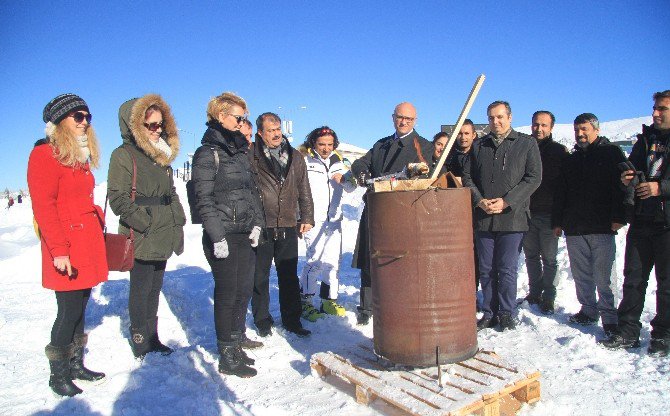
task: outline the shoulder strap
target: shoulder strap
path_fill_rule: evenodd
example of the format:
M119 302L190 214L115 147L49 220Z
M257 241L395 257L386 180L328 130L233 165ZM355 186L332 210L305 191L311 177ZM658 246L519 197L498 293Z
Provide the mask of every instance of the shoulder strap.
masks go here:
M136 184L137 170L136 159L128 149L127 147L123 146L123 147L132 159L133 165L133 172L131 190L130 197L131 195L131 201L135 201L136 193ZM108 192L106 193L105 206L102 214L106 217L106 211L108 203ZM134 232L132 228L133 227L129 227L130 237L131 241L134 240ZM107 232L106 224L104 228L104 234L108 233Z

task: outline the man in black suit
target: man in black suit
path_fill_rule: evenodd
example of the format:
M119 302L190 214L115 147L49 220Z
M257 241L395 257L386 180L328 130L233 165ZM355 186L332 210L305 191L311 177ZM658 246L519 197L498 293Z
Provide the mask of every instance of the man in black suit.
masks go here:
M352 172L358 180L360 185L364 185L366 180L402 171L410 163L429 162L433 153L433 145L417 133L414 129L417 118L416 108L410 103L404 102L397 105L392 115L395 129L395 133L377 141L367 153L352 164ZM352 266L361 270L360 304L358 308L358 324L364 325L368 323L372 313L372 306L368 225L368 209L365 205L360 222L357 240L353 258Z

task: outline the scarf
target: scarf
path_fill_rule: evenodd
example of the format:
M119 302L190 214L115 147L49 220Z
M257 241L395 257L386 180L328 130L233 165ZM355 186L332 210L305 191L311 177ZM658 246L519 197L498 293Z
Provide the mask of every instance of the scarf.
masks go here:
M161 137L160 136L158 142L154 142L150 139L149 141L155 148L162 152L166 155L168 159L170 159L172 154L172 150L165 140Z
M86 163L90 156L90 150L88 146L88 139L87 135L77 136L76 140L80 148L79 154L77 157L77 161L82 164Z
M274 167L275 172L279 178L283 181L286 177L289 158L288 141L284 138L281 143L277 148L272 149L268 148L264 143L263 146L263 150L266 157L270 163ZM279 172L277 172L277 167L279 168ZM275 166L276 163L279 166Z

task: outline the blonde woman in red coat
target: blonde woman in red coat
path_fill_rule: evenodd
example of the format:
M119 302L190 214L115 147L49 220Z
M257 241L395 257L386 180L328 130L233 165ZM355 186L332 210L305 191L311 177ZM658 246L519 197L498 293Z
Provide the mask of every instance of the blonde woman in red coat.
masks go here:
M104 218L100 207L95 205L93 200L94 178L90 167L97 167L99 158L98 145L91 123L91 114L84 100L73 94L63 94L50 101L44 109L43 118L46 123L46 138L37 142L29 158L27 177L35 220L39 228L42 256L42 286L55 291L58 313L51 332L51 341L45 348L51 371L49 385L56 394L63 396L73 396L83 391L72 380L98 382L106 376L102 373L91 371L84 367L83 355L88 335L84 334L85 311L92 287L107 280L108 268L102 229Z

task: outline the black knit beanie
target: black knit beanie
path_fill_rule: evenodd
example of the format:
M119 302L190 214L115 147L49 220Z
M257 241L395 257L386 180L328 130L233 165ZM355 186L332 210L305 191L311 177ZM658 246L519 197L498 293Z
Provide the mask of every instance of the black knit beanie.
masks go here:
M69 93L60 95L51 100L45 107L43 111L43 119L45 123L50 121L54 124L58 124L62 120L71 112L79 110L84 110L90 113L88 106L82 98L74 94Z

